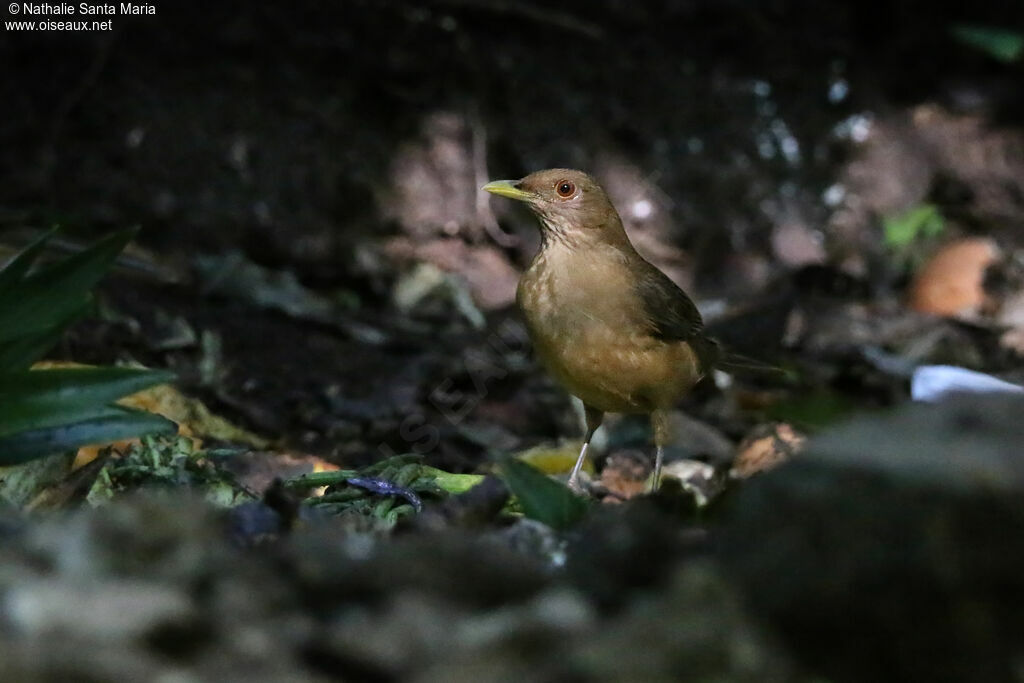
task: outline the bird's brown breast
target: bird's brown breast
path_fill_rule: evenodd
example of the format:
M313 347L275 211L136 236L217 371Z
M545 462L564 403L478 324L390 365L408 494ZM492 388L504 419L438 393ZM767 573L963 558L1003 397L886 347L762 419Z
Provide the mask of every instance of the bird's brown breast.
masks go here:
M561 383L588 406L609 412L645 412L670 406L701 378L700 364L690 344L684 341L657 339L652 332L652 327L634 287L634 273L639 255L611 245L596 246L581 250L555 243L542 250L520 281L517 298L538 356Z

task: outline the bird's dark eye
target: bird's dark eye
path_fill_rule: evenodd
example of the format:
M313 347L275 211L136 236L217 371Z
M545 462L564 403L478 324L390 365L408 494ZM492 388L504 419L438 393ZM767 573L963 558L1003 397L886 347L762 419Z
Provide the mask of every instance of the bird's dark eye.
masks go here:
M571 197L575 192L576 188L575 184L567 180L560 180L556 185L556 191L558 195L564 198Z

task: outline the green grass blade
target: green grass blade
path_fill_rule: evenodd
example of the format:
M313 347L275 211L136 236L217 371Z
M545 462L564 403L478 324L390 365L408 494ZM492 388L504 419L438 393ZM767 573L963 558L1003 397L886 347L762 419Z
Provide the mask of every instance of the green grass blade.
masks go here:
M586 500L574 494L564 485L554 480L535 468L519 460L508 458L500 464L500 472L509 488L518 500L524 514L528 517L544 523L556 529L564 529L576 523L587 512L588 504Z
M23 432L0 438L0 466L10 466L42 457L75 449L85 445L107 443L149 434L172 434L177 432L177 424L158 415L121 408L116 408L102 417L68 424Z
M45 332L20 338L0 345L0 373L7 373L26 369L50 349L59 339L64 329L55 328Z
M30 279L35 279L51 285L58 281L90 283L84 287L88 290L109 270L118 256L139 231L135 227L113 233L78 253L58 262L41 269L32 275Z
M104 420L116 414L121 408L115 405L81 405L68 408L54 409L48 406L41 407L29 404L18 405L13 415L5 414L0 426L0 438L6 438L33 431L55 428L65 425L94 420Z
M12 258L0 271L0 297L7 290L23 279L45 246L48 240L58 231L54 228L41 235Z
M155 384L173 380L175 376L171 371L124 367L66 367L48 369L28 370L0 375L0 407L5 400L22 397L29 394L35 397L45 397L49 400L59 401L84 399L107 402Z
M59 342L66 328L84 315L86 311L83 309L75 312L68 318L52 328L33 335L24 336L6 343L0 343L0 373L5 373L25 370L34 362L40 359L54 346Z
M0 375L0 436L8 436L22 431L53 427L59 424L101 417L113 401L151 386L173 380L174 373L130 368L63 368L59 369L26 371Z
M8 289L0 292L0 343L7 342L29 335L39 334L67 320L86 305L89 299L89 292L111 267L117 257L134 235L134 229L113 234L82 252L27 276Z

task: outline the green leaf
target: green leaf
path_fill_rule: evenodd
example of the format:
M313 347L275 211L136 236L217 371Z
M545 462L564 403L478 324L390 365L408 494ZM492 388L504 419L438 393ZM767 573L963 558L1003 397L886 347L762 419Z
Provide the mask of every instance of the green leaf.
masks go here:
M173 380L174 373L132 368L67 368L43 370L32 370L0 374L0 436L11 436L18 432L56 427L60 424L107 418L112 410L119 410L107 405L120 398L151 386Z
M54 327L39 333L22 337L6 343L0 343L0 373L17 371L27 369L31 364L39 359L60 340L66 327L81 317L85 310L75 312L65 321L60 323Z
M984 52L995 59L1007 63L1017 62L1024 53L1024 33L1017 31L988 26L968 25L958 24L951 27L950 31L954 38L960 42Z
M115 405L89 404L62 407L58 406L39 406L24 402L12 411L6 411L0 426L0 439L26 432L58 427L69 424L93 420L102 420L118 413L119 408Z
M922 237L933 237L939 235L944 229L944 220L937 207L930 204L921 204L897 216L884 218L883 224L886 246L892 249L901 249L907 247Z
M135 234L135 229L113 234L80 253L44 268L23 278L0 292L0 342L9 342L25 336L43 333L65 322L86 306L89 300L89 292L110 268L119 254Z
M567 528L582 518L588 508L588 503L585 499L574 494L565 486L524 462L510 458L501 462L500 472L509 488L518 500L525 515L557 529Z
M464 493L482 482L485 476L476 474L460 474L452 473L429 466L422 466L421 471L422 475L432 477L435 484L441 489L453 495Z
M57 232L58 228L53 228L40 236L12 258L0 271L0 296L23 278L36 260L49 239Z
M150 434L174 434L178 428L175 423L159 415L122 408L111 408L104 416L79 422L24 432L0 438L0 466L14 465L41 457L79 448L84 445L104 443Z
M152 385L169 381L175 378L171 371L124 367L64 367L58 368L31 370L0 374L0 406L4 401L30 395L36 398L60 404L78 401L82 399L107 402L138 391Z
M107 271L135 233L133 229L116 233L75 255L34 271L32 267L53 231L39 237L0 269L0 465L11 465L92 444L109 442L150 433L176 433L176 424L160 416L111 405L116 400L150 386L172 380L173 373L131 368L65 368L45 370L23 369L57 342L63 330L86 310L92 288Z

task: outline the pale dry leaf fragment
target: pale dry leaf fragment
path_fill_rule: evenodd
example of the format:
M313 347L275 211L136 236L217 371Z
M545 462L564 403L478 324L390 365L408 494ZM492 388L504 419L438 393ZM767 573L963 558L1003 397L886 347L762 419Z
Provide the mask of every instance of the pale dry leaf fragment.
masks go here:
M741 441L737 449L737 454L729 475L735 479L743 479L774 468L789 460L801 450L807 438L787 423L778 423L759 427Z

